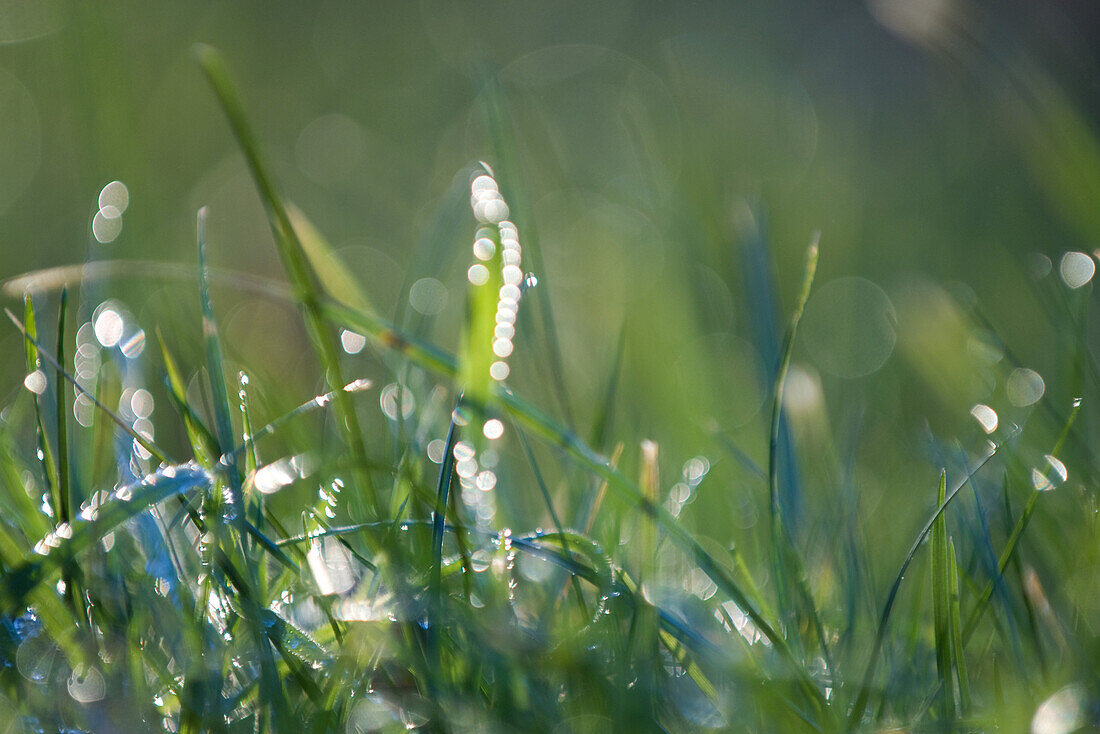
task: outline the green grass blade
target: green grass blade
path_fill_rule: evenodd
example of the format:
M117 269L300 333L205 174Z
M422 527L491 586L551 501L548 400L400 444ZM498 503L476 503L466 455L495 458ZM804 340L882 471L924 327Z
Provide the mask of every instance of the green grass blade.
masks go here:
M169 351L159 329L157 337L166 372L165 380L169 396L184 422L184 426L196 460L207 469L212 469L220 454L217 440L187 401L186 392L186 385L177 363Z
M940 514L933 523L931 544L932 590L934 629L934 642L943 698L943 717L945 721L953 721L956 715L953 697L954 685L952 680L949 611L950 595L948 565L948 545L945 514ZM937 498L937 507L944 503L946 495L946 471L942 471Z
M46 422L44 418L45 406L42 394L35 392L33 396L35 408L35 424L38 447L42 454L41 462L45 480L50 492L54 518L59 520L62 516L62 499L58 487L58 475L54 452L46 431ZM32 297L28 294L24 298L24 317L26 325L25 329L16 321L17 327L24 333L26 365L28 374L41 372L37 347L37 330L35 309ZM9 317L14 319L9 310Z
M351 275L352 271L341 259L334 249L322 234L296 206L288 202L286 206L289 219L303 251L319 282L326 292L335 300L357 310L370 311L374 310L364 290L357 280Z
M227 388L225 383L224 362L206 272L206 227L207 211L204 206L197 214L197 237L200 296L202 313L203 335L212 398L216 436L219 447L218 453L226 463L230 505L236 516L240 517L243 510L241 479L231 450L235 443Z
M531 468L541 495L543 502L554 528L563 539L565 544L565 529L554 506L552 497L541 472L529 441L524 433L516 428L516 432L520 440L521 446ZM575 592L578 608L583 618L587 618L588 614L587 606L584 601L583 594L574 575L570 579ZM566 553L570 553L567 544L564 548Z
M57 487L61 522L71 522L73 498L71 494L69 474L69 451L67 433L68 403L64 377L59 370L55 370L57 454ZM63 289L60 295L57 330L56 354L59 364L65 364L65 327L67 311L68 295L67 289Z
M799 324L811 291L817 265L819 235L815 233L813 241L807 251L804 277L787 330L781 353L773 391L769 445L768 475L776 585L779 596L778 609L788 620L792 629L802 627L796 619L797 610L786 598L790 592L788 586L793 586L803 613L808 614L829 672L833 670L832 660L820 616L807 583L803 562L794 540L792 520L784 515L779 486L780 449L784 413L783 400L785 385Z
M970 479L988 463L998 452L1005 442L996 445L975 465L971 467L961 481L948 492L916 537L901 565L888 593L879 621L875 637L862 679L857 697L849 713L847 729L849 732L857 729L861 724L871 692L871 687L885 638L885 633L901 584L910 565L921 545L930 533L935 523Z
M948 579L950 596L948 611L949 615L948 621L952 640L952 655L954 663L954 670L959 690L959 711L964 716L969 709L970 699L969 681L962 638L962 624L960 600L960 579L957 558L953 541L948 539L948 557L947 561L949 577Z
M572 431L560 426L540 410L511 391L493 386L496 401L526 430L562 450L587 471L606 481L609 489L633 506L654 517L673 542L687 553L723 592L742 610L769 641L793 674L798 685L819 711L828 710L828 704L803 666L792 653L785 639L768 620L764 618L741 587L709 553L664 509L646 499L638 486L610 464L608 460L590 448ZM355 330L381 346L395 350L421 366L453 379L458 369L455 359L442 350L409 336L393 325L371 314L363 314L329 302L323 306L335 321Z
M378 517L382 505L369 475L369 464L358 416L353 406L341 389L344 385L335 338L327 326L321 306L322 297L287 209L277 192L260 155L258 143L244 113L243 107L218 52L208 46L200 45L195 47L195 55L226 116L264 203L279 255L298 302L302 305L306 326L325 374L326 385L333 391L339 425L344 433L352 461L354 477L372 514Z
M815 234L813 242L807 250L804 278L789 323L783 346L781 351L779 364L772 393L773 397L769 438L769 464L768 473L771 513L774 521L783 524L785 530L789 535L790 527L782 516L779 487L779 450L780 430L783 417L782 399L798 326L811 290L816 271L818 256L818 235Z
M502 283L501 270L502 266L501 239L499 231L494 227L486 227L478 231L478 236L492 240L495 248L491 259L483 264L489 275L484 283L477 284L468 282L466 319L460 352L458 383L465 402L482 412L489 403L491 379L490 366L496 358L493 351L495 320L498 296Z

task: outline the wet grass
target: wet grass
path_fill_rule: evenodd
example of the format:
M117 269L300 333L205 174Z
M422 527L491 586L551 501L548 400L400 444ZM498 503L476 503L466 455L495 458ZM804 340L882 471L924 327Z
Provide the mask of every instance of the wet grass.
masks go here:
M797 455L785 398L800 317L813 288L819 244L810 245L801 284L790 316L777 318L763 240L753 240L754 322L770 364L766 467L724 435L726 452L771 513L767 526L703 535L681 511L711 472L710 460L691 458L672 486L661 446L614 420L626 343L624 327L590 427L580 424L549 295L520 267L522 251L538 269L541 259L522 204L522 182L503 98L490 95L490 129L501 170L472 165L473 250L460 350L454 356L401 323L382 317L321 234L278 191L226 68L215 50L195 52L260 192L290 288L210 270L204 212L198 212L196 273L203 337L200 357L176 354L172 334L160 334L141 364L93 314L79 314L95 336L74 339L66 291L26 297L22 318L8 314L24 337L28 390L5 409L0 428L0 731L364 732L369 731L732 731L1001 730L1071 731L1098 719L1089 609L1062 593L1029 540L1044 499L1066 482L1065 448L1088 438L1076 423L1081 403L1053 408L1062 428L1053 446L1024 424L946 451L938 486L892 476L912 497L889 512L899 534L922 522L903 558L863 542L870 532L853 492L808 499L798 474L822 459ZM244 369L232 375L216 306L218 285L245 284L298 307L321 373L322 394L260 426L252 410L258 386ZM337 343L341 329L363 336L403 386L420 374L430 390L385 392L350 372ZM537 406L508 386L513 337L536 324L535 351L555 405ZM175 415L159 412L156 430L132 397L155 374ZM546 528L505 526L517 494L529 498ZM100 360L93 384L64 368L73 344ZM830 556L810 540L812 530L847 538ZM1088 540L1095 521L1080 512L1065 536ZM361 417L378 400L388 420L379 435ZM810 507L844 505L832 525L808 517ZM47 305L57 302L56 328L43 336ZM55 271L40 282L67 281Z

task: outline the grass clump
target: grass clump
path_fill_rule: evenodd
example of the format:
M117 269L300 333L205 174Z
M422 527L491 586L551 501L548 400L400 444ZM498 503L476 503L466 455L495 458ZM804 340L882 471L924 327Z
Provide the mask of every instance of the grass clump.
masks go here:
M807 527L791 512L801 490L787 468L795 459L784 397L801 314L810 296L819 249L815 240L772 374L766 468L735 445L726 448L771 513L766 532L731 530L719 539L697 532L681 512L711 471L710 459L690 458L670 490L659 444L613 423L622 342L588 441L575 430L548 296L526 303L538 276L523 271L525 240L493 171L483 163L471 169L472 254L463 331L456 356L381 317L323 237L278 191L220 57L205 46L196 52L260 193L290 288L259 282L265 294L297 304L321 371L322 393L261 425L249 365L233 376L215 302L219 274L208 267L204 211L197 227L202 359L175 352L173 335L157 333L159 350L139 350L137 328L113 301L81 317L75 349L98 360L93 379L66 371L73 313L62 290L53 332L44 337L48 298L27 296L22 316L8 314L25 338L28 391L4 412L0 482L0 715L8 731L353 732L380 731L849 731L907 726L943 730L1015 729L1064 715L1083 726L1095 717L1094 669L1071 622L1072 604L1046 596L1023 541L1045 493L1066 480L1062 458L1080 403L1059 417L1064 428L1039 471L1027 460L1035 451L1023 426L945 457L938 487L913 485L914 504L896 509L899 530L925 519L904 559L881 556L857 542L864 530L856 510L825 531L853 538L848 554L810 556ZM524 329L539 324L562 422L509 388L510 359ZM349 371L337 342L340 332L367 340L396 381L381 389ZM176 415L153 426L147 372ZM380 432L361 419L368 399L379 400L387 422ZM496 101L491 116L502 160L512 160ZM996 477L1004 500L992 509L982 496ZM533 521L515 512L520 494L539 508ZM1011 505L1026 491L1026 506L1017 518ZM956 514L970 489L975 504ZM561 493L553 478L581 490Z

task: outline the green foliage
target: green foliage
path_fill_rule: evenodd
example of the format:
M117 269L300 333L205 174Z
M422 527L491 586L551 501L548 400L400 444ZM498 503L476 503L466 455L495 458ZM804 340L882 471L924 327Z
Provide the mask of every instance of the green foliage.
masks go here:
M642 425L616 419L624 372L633 369L635 316L628 313L594 409L576 404L549 294L518 268L521 239L534 218L523 203L512 222L488 166L469 166L475 226L465 216L448 223L476 242L463 315L450 337L455 356L416 327L388 320L321 232L280 193L222 58L204 45L195 52L255 183L290 288L252 284L298 310L308 336L322 394L288 410L285 386L264 384L214 306L221 275L210 266L206 208L199 210L195 326L201 322L201 347L158 327L158 351L139 360L135 339L81 311L76 347L96 354L95 388L65 367L72 335L66 290L60 292L55 350L43 345L41 303L28 294L18 327L29 392L13 399L0 424L0 712L8 731L355 732L378 731L694 731L1017 730L1053 711L1086 726L1097 702L1092 606L1062 591L1033 526L1068 479L1063 457L1090 441L1076 399L1067 412L1050 396L1015 423L972 435L958 458L931 439L939 486L901 470L886 481L905 485L910 501L873 516L840 487L854 480L836 441L814 455L794 449L808 435L793 386L800 321L812 297L819 250L814 238L781 345L772 321L760 328L777 352L766 373L768 418L755 438L710 425L708 451L727 460L711 480L712 461L696 455L672 481L677 455ZM487 91L490 141L503 165L504 194L525 202L519 157L501 88ZM540 337L512 362L546 374L556 406L553 415L509 381L513 346L537 326ZM392 382L379 390L367 379L347 381L363 339ZM695 517L689 508L705 479L724 515ZM152 428L147 375L176 413ZM961 332L995 338L949 301L949 322ZM767 527L739 526L735 502L770 513ZM1062 533L1089 539L1095 521L1073 510ZM872 524L887 519L889 535L912 544L901 559ZM791 469L824 479L826 497L815 497ZM786 273L753 304L762 319ZM1074 323L1066 352L1087 362ZM1024 511L1013 519L1010 498L1023 496ZM985 516L995 512L1006 530L991 530ZM1048 454L1050 425L1062 427ZM228 375L239 365L236 399ZM927 580L914 559L927 554ZM641 361L669 361L657 350Z

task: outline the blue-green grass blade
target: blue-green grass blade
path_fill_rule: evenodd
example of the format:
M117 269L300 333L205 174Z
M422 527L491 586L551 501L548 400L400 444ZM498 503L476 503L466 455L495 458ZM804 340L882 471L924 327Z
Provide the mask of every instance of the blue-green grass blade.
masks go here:
M776 587L779 594L779 610L793 627L797 627L797 606L786 598L790 591L787 587L791 584L798 597L798 604L809 617L828 669L833 670L832 660L818 609L807 583L802 559L795 542L793 521L784 514L784 504L781 500L779 476L782 427L784 414L783 405L784 390L799 324L811 291L817 266L819 236L816 232L807 252L804 276L788 326L781 352L772 395L771 426L769 441L768 474Z
M351 275L352 271L343 261L325 237L299 209L288 201L286 207L291 224L304 253L321 286L335 300L357 310L366 311L374 310L364 290L357 280Z

